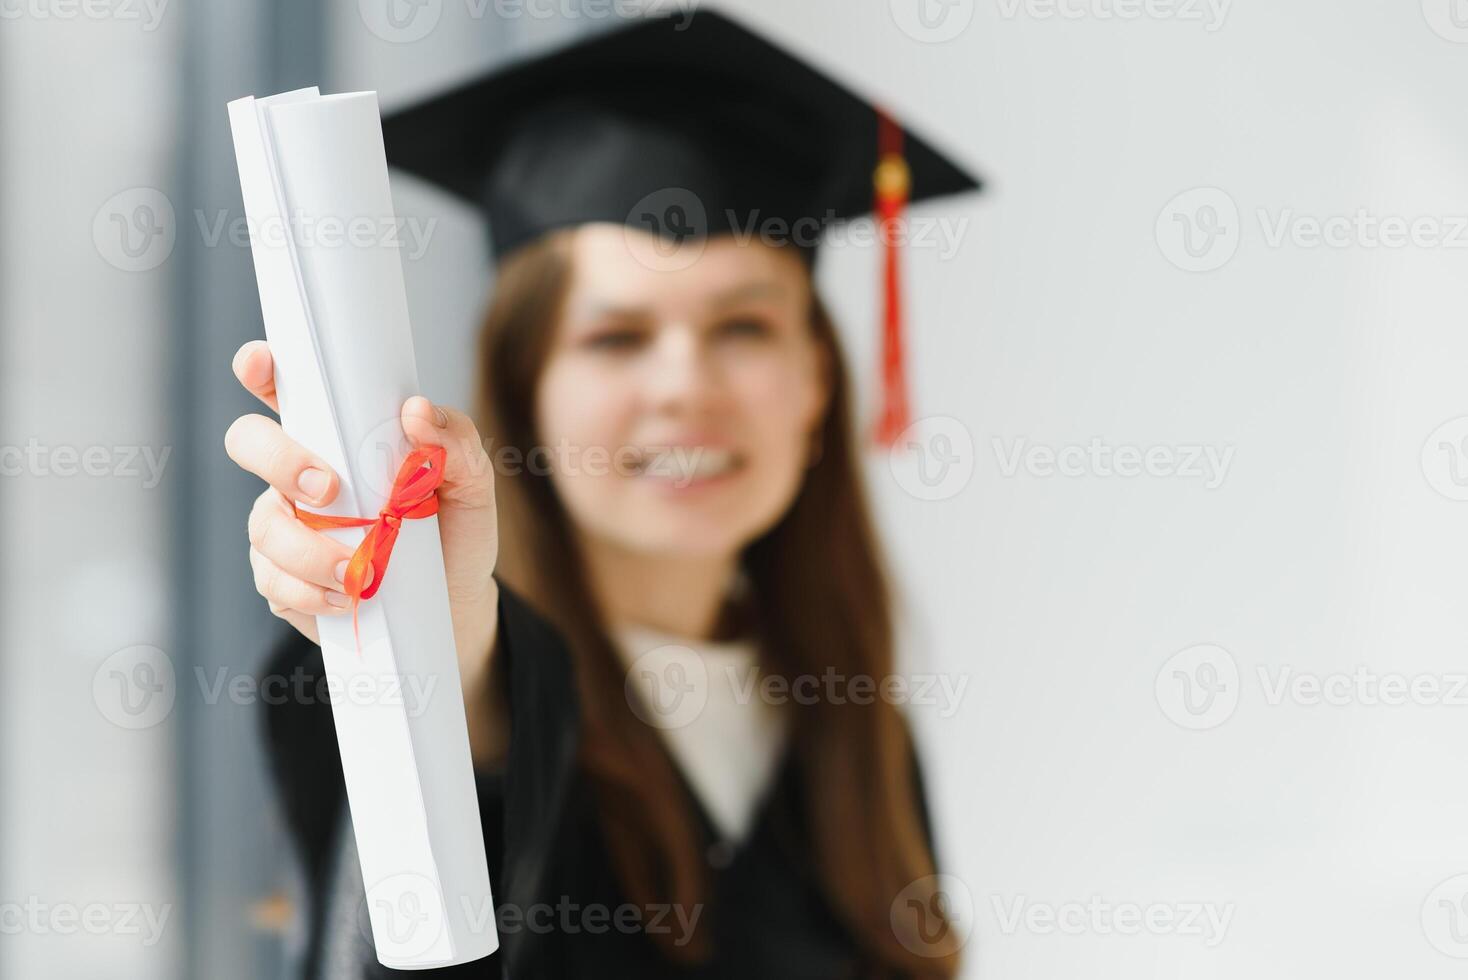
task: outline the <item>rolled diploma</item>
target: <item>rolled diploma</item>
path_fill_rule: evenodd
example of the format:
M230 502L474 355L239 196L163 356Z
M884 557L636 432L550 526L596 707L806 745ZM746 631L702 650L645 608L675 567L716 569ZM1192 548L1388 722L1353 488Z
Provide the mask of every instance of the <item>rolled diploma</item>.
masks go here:
M399 423L401 404L419 389L376 94L369 92L322 97L312 88L263 99L243 98L228 104L266 331L272 352L282 424L286 434L320 456L340 474L341 494L323 513L374 517L385 503L398 468L409 449ZM400 969L442 967L487 957L498 943L436 515L404 522L379 592L359 606L360 653L349 615L317 617L346 788L377 955L382 965ZM323 531L355 549L364 530Z

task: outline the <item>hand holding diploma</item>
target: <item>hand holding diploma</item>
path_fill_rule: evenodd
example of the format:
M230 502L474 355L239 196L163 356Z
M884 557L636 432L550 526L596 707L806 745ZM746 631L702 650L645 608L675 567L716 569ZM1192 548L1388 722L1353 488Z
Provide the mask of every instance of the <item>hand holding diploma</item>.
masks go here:
M488 653L495 634L498 595L491 575L497 548L492 477L474 427L464 415L437 409L420 396L401 258L390 235L356 234L339 239L305 234L317 218L357 229L396 225L375 92L321 95L312 87L263 98L243 97L227 105L245 210L254 230L251 247L267 345L249 346L235 358L237 374L280 415L280 423L252 414L232 424L225 442L230 456L272 484L253 510L249 524L256 581L275 611L320 643L326 676L344 694L331 698L331 713L378 961L396 969L436 968L479 960L497 949L487 857L474 776L474 742L484 746L489 694ZM416 683L437 691L410 705L401 693Z
M326 505L337 497L340 477L320 458L285 435L278 421L251 413L236 420L225 434L225 448L232 460L270 485L256 500L248 518L249 557L257 590L267 601L273 613L319 644L316 616L349 614L351 600L341 591L351 548L304 524L293 512L292 501L312 508ZM492 756L497 746L487 700L471 693L483 693L497 624L498 589L492 576L497 554L497 530L492 467L473 422L461 412L435 405L418 395L402 405L401 424L414 446L442 446L446 452L445 478L438 490L440 535L472 745L476 760ZM273 362L267 342L253 340L240 348L233 362L234 372L244 387L277 413Z

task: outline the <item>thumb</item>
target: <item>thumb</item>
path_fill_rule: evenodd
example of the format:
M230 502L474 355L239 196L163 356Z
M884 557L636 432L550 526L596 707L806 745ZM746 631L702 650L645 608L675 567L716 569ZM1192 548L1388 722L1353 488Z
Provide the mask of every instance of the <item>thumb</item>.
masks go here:
M493 476L490 460L472 420L462 412L436 405L423 396L413 396L404 403L401 414L401 422L405 435L416 448L433 445L442 446L446 451L444 480L438 491L441 506L470 510L488 508L492 514L494 505Z

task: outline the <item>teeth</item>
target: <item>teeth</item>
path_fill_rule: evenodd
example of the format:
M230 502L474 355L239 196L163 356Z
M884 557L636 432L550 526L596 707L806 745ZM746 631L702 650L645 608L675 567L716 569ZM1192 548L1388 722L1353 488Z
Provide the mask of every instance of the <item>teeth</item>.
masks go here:
M693 453L688 461L692 464L690 472L694 478L705 478L722 474L733 467L734 459L733 454L727 450L704 449Z
M664 449L643 458L640 470L644 475L684 481L709 478L720 475L734 467L736 460L731 450L696 446Z

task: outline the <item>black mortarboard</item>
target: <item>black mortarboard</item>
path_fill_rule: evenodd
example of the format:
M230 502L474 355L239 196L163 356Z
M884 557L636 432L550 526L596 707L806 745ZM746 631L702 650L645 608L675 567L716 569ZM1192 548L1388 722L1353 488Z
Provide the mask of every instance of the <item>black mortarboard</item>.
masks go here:
M896 204L980 188L978 179L879 112L875 106L783 49L717 12L703 11L635 21L558 50L496 70L386 117L383 126L388 162L438 184L486 212L494 252L498 258L552 230L590 222L613 222L678 236L711 235L755 227L792 229L786 240L809 245L826 222L884 210L880 188L885 182ZM888 266L888 362L894 342L895 266ZM898 160L896 180L873 182L880 158Z

